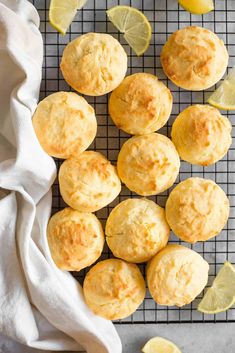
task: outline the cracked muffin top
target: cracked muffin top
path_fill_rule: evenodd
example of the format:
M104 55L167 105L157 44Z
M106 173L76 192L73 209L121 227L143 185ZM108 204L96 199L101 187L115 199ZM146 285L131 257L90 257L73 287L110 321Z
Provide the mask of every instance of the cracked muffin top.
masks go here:
M137 265L128 263L118 259L108 259L98 263L90 269L85 278L83 287L85 300L90 309L97 315L101 316L109 320L115 320L127 317L136 311L136 310L143 301L145 296L146 288L144 279Z
M161 53L161 62L165 73L171 81L181 88L188 90L198 91L206 89L217 83L223 76L227 68L229 56L226 48L222 40L213 32L207 29L195 26L191 26L178 30L172 34L164 46Z
M109 247L114 255L115 256L129 262L139 263L147 261L151 258L167 244L170 232L170 229L166 221L165 214L165 210L154 202L145 198L131 198L123 201L116 206L111 212L107 220L105 232L106 234L106 240Z
M87 149L94 139L97 131L97 121L93 107L82 97L75 93L71 92L57 92L48 96L40 102L33 116L33 126L38 139L45 152L54 157L66 159L66 158L78 156Z
M59 180L60 190L63 200L71 207L81 212L94 212L106 206L110 203L117 197L121 190L121 183L119 179L115 168L105 156L97 152L91 151L85 151L77 158L71 158L64 161L59 170Z
M217 109L208 105L194 105L188 107L179 114L173 124L171 134L173 143L174 143L179 154L182 159L190 163L205 166L215 163L224 157L228 150L232 142L231 132L232 128L231 124L227 117L223 116Z
M219 234L227 222L229 215L229 201L224 191L212 180L194 177L192 177L183 181L176 186L170 194L166 204L166 218L172 230L180 239L191 243L195 243L198 241L205 241Z
M108 34L102 33L87 33L75 39L66 46L64 50L60 67L64 78L71 87L80 93L91 96L98 96L103 95L113 90L121 83L125 76L127 69L127 55L120 43L115 38Z
M180 160L174 145L169 138L163 135L155 133L145 135L135 136L131 138L124 143L118 156L117 168L119 177L128 188L133 191L142 196L149 196L159 194L172 186L178 176L180 164Z
M207 284L209 267L208 263L196 252L183 246L176 244L168 245L150 260L147 266L147 281L150 293L156 302L161 305L176 306L181 307L192 302L202 291Z
M170 90L154 75L147 73L137 73L126 77L123 81L112 93L109 102L109 112L112 119L118 128L119 128L130 134L137 135L145 134L154 132L160 129L167 121L171 113L173 100Z
M48 243L51 253L51 255L55 263L60 269L70 271L78 271L92 264L100 257L104 244L104 236L101 224L95 215L91 213L82 213L73 209L68 207L56 213L50 218L47 229L47 235Z

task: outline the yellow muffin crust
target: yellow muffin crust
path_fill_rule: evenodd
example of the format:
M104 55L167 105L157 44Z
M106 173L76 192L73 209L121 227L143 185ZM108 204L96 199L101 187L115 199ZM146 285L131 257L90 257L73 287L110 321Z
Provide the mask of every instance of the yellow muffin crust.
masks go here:
M202 291L207 284L208 278L209 265L199 254L192 250L180 245L168 245L151 259L148 264L147 269L147 280L150 293L155 301L160 305L175 306L181 307L192 302Z
M100 262L93 267L88 273L85 278L83 287L85 300L90 309L97 315L101 316L109 320L115 320L125 318L132 314L144 300L146 289L144 279L137 265L128 263L118 259L109 259Z
M160 193L172 186L176 179L179 172L180 162L178 154L173 144L170 139L163 135L155 133L147 134L148 135L135 136L128 140L124 143L118 156L117 168L119 177L128 188L140 195L145 196L155 195Z
M50 218L47 229L47 238L52 257L56 265L63 270L74 271L78 271L92 264L100 257L104 244L104 233L101 224L95 215L90 213L82 213L70 208L65 208L65 209L56 213Z
M195 243L198 241L205 241L219 234L227 222L229 215L229 201L225 193L214 181L200 178L193 177L183 181L176 186L171 193L166 203L166 218L175 235L186 242Z
M33 126L38 139L43 149L51 156L65 159L73 156L77 156L87 149L94 139L97 131L97 123L94 109L87 102L84 98L72 92L56 92L43 99L39 104L33 116Z
M205 166L215 163L224 157L228 150L232 142L231 132L232 128L231 124L228 119L220 114L219 110L213 107L206 105L193 105L195 106L190 106L180 113L176 119L172 127L172 140L181 158L190 163Z
M165 217L165 210L152 201L144 198L135 198L125 200L118 204L111 212L107 220L105 232L107 244L115 256L129 262L138 263L147 261L152 257L167 244L170 232L170 230Z
M173 100L170 90L154 75L147 73L137 73L126 77L123 81L112 93L109 102L109 113L116 126L128 133L135 135L147 134L159 130L167 121L171 113Z
M63 162L59 171L59 182L61 195L63 199L69 206L82 212L94 212L104 207L113 201L117 197L121 190L121 183L118 177L115 167L100 153L92 151L85 151L77 158L71 158Z
M63 76L67 83L77 91L84 94L92 96L98 96L103 95L113 90L121 83L125 76L127 69L127 56L122 46L115 38L108 34L102 33L87 33L76 38L65 47L60 65Z
M229 56L226 48L223 42L216 34L209 30L198 26L191 26L180 29L172 34L164 46L161 55L161 62L165 73L171 81L178 86L187 90L199 91L207 89L217 83L223 76L227 68Z

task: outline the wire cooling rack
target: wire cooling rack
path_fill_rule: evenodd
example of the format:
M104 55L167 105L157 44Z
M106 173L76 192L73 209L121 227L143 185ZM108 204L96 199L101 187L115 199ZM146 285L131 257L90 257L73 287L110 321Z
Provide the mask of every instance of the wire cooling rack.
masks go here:
M109 33L118 39L124 47L128 55L129 61L129 74L143 71L155 74L168 86L173 94L174 102L172 114L167 124L160 132L169 136L172 124L179 112L189 105L206 103L209 93L214 91L214 87L204 92L188 92L180 89L170 82L163 73L159 58L162 47L171 33L180 28L190 25L198 25L210 29L219 35L226 43L230 56L229 69L235 64L235 0L215 0L215 11L203 16L191 15L178 6L177 0L132 0L128 1L106 0L88 0L83 10L78 12L76 18L66 36L59 35L49 24L48 19L49 0L31 0L38 10L41 20L41 30L44 40L44 54L43 77L41 89L41 98L60 90L69 91L70 87L64 81L59 68L62 53L65 46L72 39L84 33L91 31ZM215 165L207 167L192 166L186 162L182 162L179 176L176 183L192 176L197 176L212 179L222 187L229 197L231 206L230 218L227 224L219 236L204 243L199 243L192 246L186 243L181 242L172 234L169 242L179 243L192 248L203 256L210 263L209 285L213 280L215 275L226 259L235 264L235 149L233 137L233 144L226 157ZM143 11L150 21L153 31L152 41L149 49L144 56L137 58L114 27L107 19L105 10L119 4L131 5ZM147 292L145 301L139 309L130 317L116 323L169 323L192 322L235 322L235 307L224 313L211 316L199 313L196 308L202 295L191 304L182 308L158 306ZM90 148L103 153L112 163L116 163L118 153L123 143L129 136L116 128L109 117L107 107L108 95L96 98L86 97L95 109L99 125L96 139ZM97 216L104 224L111 209L119 202L129 197L136 196L123 186L121 194L112 204L98 212ZM53 213L65 207L59 191L57 180L53 187ZM164 206L170 190L150 199L155 200L159 205ZM82 271L73 275L82 283L86 271ZM235 115L230 112L224 112L235 126ZM101 258L112 257L106 246ZM140 265L141 269L145 275L144 265ZM57 160L58 168L62 162Z

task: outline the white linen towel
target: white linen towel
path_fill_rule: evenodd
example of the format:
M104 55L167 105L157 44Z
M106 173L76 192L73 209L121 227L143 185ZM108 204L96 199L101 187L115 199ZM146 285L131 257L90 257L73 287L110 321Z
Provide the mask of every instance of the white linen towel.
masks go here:
M85 350L90 353L118 353L122 352L120 340L112 323L93 315L84 302L81 287L71 275L58 269L51 259L46 239L46 227L51 207L51 195L50 188L57 172L53 160L43 152L34 133L31 118L37 103L39 92L43 51L42 39L38 29L39 19L35 8L27 0L0 0L0 189L0 352L13 353L58 350L80 351Z

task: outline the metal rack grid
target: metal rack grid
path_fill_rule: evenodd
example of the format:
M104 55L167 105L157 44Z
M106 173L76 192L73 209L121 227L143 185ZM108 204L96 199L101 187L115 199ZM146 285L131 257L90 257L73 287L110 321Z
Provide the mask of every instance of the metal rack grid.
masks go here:
M60 72L59 65L62 53L65 46L69 41L81 34L92 31L109 33L118 39L124 47L128 55L129 61L129 74L143 71L155 74L168 86L173 94L174 102L172 114L167 124L160 132L169 136L172 124L177 114L190 104L205 103L210 92L214 91L214 87L204 92L187 92L177 87L168 80L164 74L159 59L161 48L171 33L180 28L190 25L198 25L210 29L218 34L226 43L230 56L229 69L235 64L235 0L215 0L215 11L203 16L192 15L180 8L176 0L133 0L127 1L123 0L88 0L83 10L79 11L67 35L62 37L51 27L48 21L49 0L31 0L38 10L41 20L41 30L44 40L44 54L43 77L41 89L41 98L60 90L71 90L65 82ZM208 167L197 167L182 161L179 176L176 183L192 176L198 176L214 180L222 187L230 198L231 209L229 222L219 236L204 243L199 243L192 246L179 240L171 233L170 242L180 243L193 249L201 254L210 264L209 285L221 266L227 259L235 265L235 147L233 134L233 144L226 157L215 165ZM193 303L182 308L158 306L147 292L145 302L132 316L116 323L148 323L235 322L235 307L227 312L210 316L199 313L196 309L198 303L202 295L197 298ZM150 21L153 31L152 41L149 49L144 56L137 58L123 39L122 35L107 20L105 10L119 4L124 4L136 7L143 11ZM108 95L100 97L86 97L95 109L99 125L96 139L90 149L94 149L106 155L109 160L115 164L119 150L123 143L129 136L116 128L109 117L107 107ZM118 203L128 197L135 197L135 195L123 186L120 196L110 205L97 213L98 218L104 223L111 209ZM63 208L65 204L61 198L57 180L53 188L53 213ZM159 205L164 206L170 190L150 199L156 200ZM86 271L73 274L81 283ZM230 112L224 112L235 126L235 115ZM101 258L106 258L112 256L106 246ZM57 160L58 168L62 162ZM145 272L144 264L140 268Z

